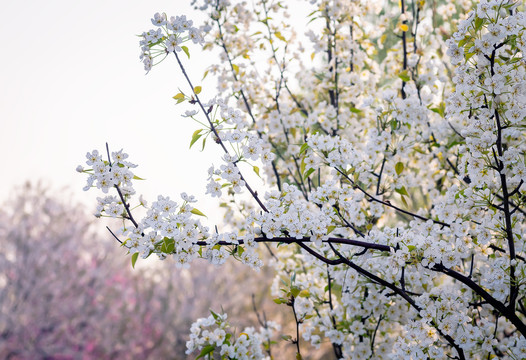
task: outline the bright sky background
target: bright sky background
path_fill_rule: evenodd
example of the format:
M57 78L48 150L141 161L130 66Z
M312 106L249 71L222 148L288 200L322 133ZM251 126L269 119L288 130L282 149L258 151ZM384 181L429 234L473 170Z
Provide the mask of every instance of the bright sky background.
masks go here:
M179 192L186 191L206 200L198 206L203 211L214 203L208 196L204 196L207 170L219 153L213 145L202 154L197 147L188 150L191 135L198 125L191 120L179 117L186 108L176 105L171 97L187 85L177 69L175 59L169 59L146 75L139 57L138 34L153 27L150 20L155 12L166 12L168 16L185 14L199 25L204 19L204 15L192 9L191 1L171 0L95 0L89 1L49 0L1 1L0 38L3 50L0 60L0 148L3 155L0 185L0 203L4 202L14 187L27 181L43 180L54 189L67 186L73 198L86 204L89 209L94 209L97 190L84 193L85 176L75 172L76 165L84 164L86 152L95 149L102 151L107 141L113 150L123 149L130 154L130 160L140 165L134 172L148 181L137 183L136 189L151 201L160 193L179 199ZM190 46L192 57L188 65L194 84L198 84L206 67L215 60L209 51L203 55L197 46Z
M29 180L36 182L40 180L53 189L67 188L66 194L92 211L101 192L95 189L83 193L86 176L75 171L78 164L85 165L85 153L94 149L104 152L107 141L112 151L122 149L130 155L130 161L139 165L134 173L148 181L136 181L135 189L151 203L160 193L179 201L179 194L184 191L197 197L199 201L197 208L207 214L211 224L220 222L221 214L216 211L218 202L206 194L207 170L212 163L220 164L221 150L210 141L203 153L198 143L189 151L192 133L199 128L199 124L180 116L187 109L186 105L176 106L172 97L187 86L174 58L169 58L146 75L139 57L140 52L137 35L154 27L150 20L156 12L165 12L168 16L185 15L197 25L204 23L206 15L192 8L190 0L98 0L82 1L60 0L28 0L14 1L0 0L0 40L3 48L0 60L0 149L3 156L0 181L0 205L4 202L15 187ZM200 82L207 67L219 61L213 54L190 43L191 60L186 59L186 68L195 85L203 85L203 95L215 96L216 81L209 76L205 85ZM295 5L293 15L301 22L296 25L301 34L309 7ZM250 181L251 187L264 194L263 185ZM249 179L251 174L243 173Z

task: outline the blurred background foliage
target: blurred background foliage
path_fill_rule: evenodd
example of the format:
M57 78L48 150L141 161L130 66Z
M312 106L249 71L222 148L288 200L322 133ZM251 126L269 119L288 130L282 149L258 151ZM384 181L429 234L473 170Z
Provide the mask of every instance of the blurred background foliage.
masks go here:
M264 310L266 318L286 323L288 314L270 300L268 294L273 274L268 267L257 273L231 261L219 269L202 260L190 269L177 269L172 261L148 263L144 261L133 271L125 250L119 247L109 233L95 233L90 226L92 217L80 206L64 200L64 191L54 192L43 186L27 184L13 191L11 198L0 210L0 359L183 359L190 326L196 318L209 316L209 309L228 312L230 322L240 328L247 326L259 326L254 308L262 315ZM288 343L280 342L281 351L287 351Z

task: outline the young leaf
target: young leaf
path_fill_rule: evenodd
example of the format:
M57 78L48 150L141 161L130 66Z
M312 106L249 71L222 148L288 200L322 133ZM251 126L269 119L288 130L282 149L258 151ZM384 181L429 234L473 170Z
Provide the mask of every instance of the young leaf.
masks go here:
M197 94L199 94L201 92L202 88L201 86L196 86L194 89L194 93Z
M184 97L186 96L182 93L180 93L176 94L174 97L173 95L173 99L177 100L182 99L186 98Z
M286 42L286 40L280 32L275 32L275 36L282 41Z
M204 347L199 355L196 359L196 360L202 358L211 353L215 350L215 346L213 345L208 345Z
M299 156L300 155L306 151L309 147L308 143L304 143L301 147L299 152Z
M135 252L132 256L131 260L132 266L133 269L138 258L139 252Z
M188 58L188 59L190 58L190 54L188 48L185 46L181 46L182 50L184 51Z
M313 168L309 168L304 174L304 179L306 179L316 170Z
M198 129L193 133L191 141L189 148L191 148L196 141L203 135L199 133L204 129Z
M297 295L299 295L301 291L298 287L294 286L291 289L291 295L295 298L299 296Z
M475 32L479 31L484 23L484 19L482 18L476 17L474 24L474 28Z
M407 202L405 198L406 197L403 197L401 198L402 202L407 209L409 207Z
M398 75L400 79L401 79L405 82L409 82L410 81L410 77L408 73L408 70L405 70L403 71Z
M396 188L395 191L401 195L404 196L409 196L409 195L405 187L403 186L400 188Z
M210 308L210 312L212 316L213 316L215 320L218 320L219 319L219 315L212 310Z
M191 210L191 213L196 214L194 215L202 216L206 217L206 215L197 209L195 208Z
M259 171L260 171L259 167L255 166L253 166L253 169L255 173L259 176L260 176Z
M161 251L164 253L169 254L173 253L175 246L175 240L167 237L165 237L161 246Z
M395 170L398 176L399 175L403 172L404 166L402 162L398 162L395 166Z
M305 170L306 165L304 160L305 160L303 157L300 165L300 171L302 174L306 171Z

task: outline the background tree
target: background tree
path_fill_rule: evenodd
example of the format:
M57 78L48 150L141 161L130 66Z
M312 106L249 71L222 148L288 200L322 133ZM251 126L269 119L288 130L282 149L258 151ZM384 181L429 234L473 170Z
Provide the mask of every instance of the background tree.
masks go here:
M0 218L0 357L7 359L91 359L184 358L189 327L196 318L208 315L210 307L226 310L240 317L239 326L258 325L253 308L257 306L259 314L263 317L263 310L269 311L269 305L262 302L262 294L268 287L270 279L264 271L257 279L244 277L239 264L231 263L226 272L217 272L215 267L202 262L191 269L175 269L174 265L148 266L132 271L123 249L116 247L91 229L90 220L80 207L58 198L65 196L53 193L41 186L27 184L16 191L10 202L3 207ZM252 298L236 296L243 291L254 294L255 306Z

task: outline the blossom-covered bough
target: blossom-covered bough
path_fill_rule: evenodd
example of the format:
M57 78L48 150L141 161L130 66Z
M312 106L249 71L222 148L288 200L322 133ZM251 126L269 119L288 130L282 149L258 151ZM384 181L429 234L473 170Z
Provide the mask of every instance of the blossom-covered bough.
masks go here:
M226 189L231 201L222 203L233 226L231 232L212 232L200 223L193 197L182 194L182 205L162 196L148 208L144 220L135 220L131 210L133 173L124 153L115 152L105 160L97 151L88 154L89 184L107 191L114 187L118 194L99 199L99 214L122 218L125 224L119 235L132 254L132 262L155 253L161 258L172 257L184 267L197 257L221 265L229 255L255 268L262 266L258 244L266 245L277 273L273 289L274 301L291 306L296 322L296 335L284 337L295 345L298 359L302 357L301 338L315 346L330 341L336 358L455 359L526 358L525 229L526 180L525 151L526 64L523 55L526 48L526 18L521 1L497 0L477 2L405 1L313 1L306 44L284 20L288 12L284 2L262 0L253 6L224 0L208 0L200 7L210 15L210 22L198 30L187 18L156 14L152 21L157 28L142 35L142 57L147 72L162 57L174 56L190 90L173 96L178 103L188 102L192 108L184 114L201 124L190 143L210 139L222 147L224 164L210 167L207 193L219 198ZM219 330L212 336L203 336L205 326L225 327L223 315L215 314L190 336L189 351L200 348L202 357L217 351L225 359L262 358L266 352L254 351L254 343L265 343L268 331L245 333L246 340L236 341ZM202 88L193 84L184 67L185 41L221 49L221 62L207 70L218 77L218 96L206 102L199 97ZM262 196L243 174L250 170L265 178L269 190ZM236 195L246 189L252 201Z

